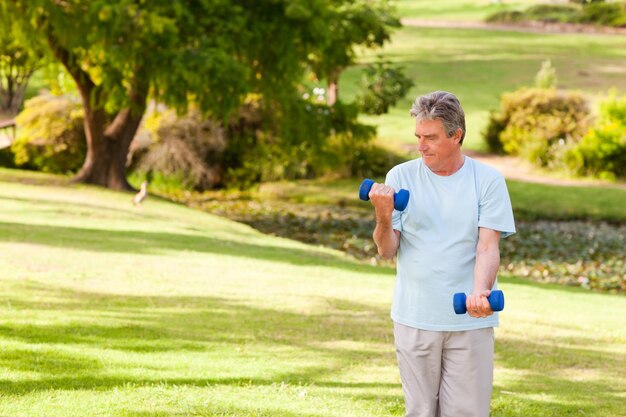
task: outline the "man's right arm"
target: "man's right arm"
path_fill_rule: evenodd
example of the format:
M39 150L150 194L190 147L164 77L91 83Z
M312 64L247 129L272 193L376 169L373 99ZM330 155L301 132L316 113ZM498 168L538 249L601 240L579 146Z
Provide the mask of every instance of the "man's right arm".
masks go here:
M384 184L374 184L371 189L369 195L371 201L375 208L376 216L376 224L373 235L373 238L378 250L379 255L386 259L391 259L396 255L400 241L400 231L392 229L392 215L394 208L394 189Z

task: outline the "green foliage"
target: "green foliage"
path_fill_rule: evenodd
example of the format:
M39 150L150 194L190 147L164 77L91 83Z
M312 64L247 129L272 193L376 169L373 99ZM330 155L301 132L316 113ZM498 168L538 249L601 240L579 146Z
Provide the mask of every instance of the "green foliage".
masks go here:
M401 67L394 67L388 62L379 61L366 67L364 71L361 83L362 92L358 98L358 102L361 110L367 114L380 115L388 112L390 106L393 106L407 94L409 90L415 83L406 76Z
M11 147L17 165L52 173L59 173L64 174L76 172L84 161L86 150L86 141L83 128L84 112L80 103L76 98L69 96L60 96L42 95L29 100L25 103L25 107L16 120L18 127L18 134Z
M487 148L490 152L498 154L504 154L505 152L500 136L501 132L507 127L508 119L504 117L499 113L497 111L491 110L489 114L488 124L483 132L483 137L487 146Z
M535 87L543 89L547 89L556 88L557 80L556 73L556 69L552 65L549 59L542 62L542 65L535 77Z
M331 2L329 7L323 15L315 17L324 24L324 30L318 39L316 48L309 56L309 63L319 78L324 78L329 82L337 81L339 73L344 69L353 64L356 53L355 47L362 46L369 48L381 47L384 43L390 39L390 29L394 27L400 27L400 22L390 1L386 0L368 0L346 1L341 0Z
M228 143L223 160L226 170L226 184L244 188L257 182L284 179L310 178L331 173L342 176L358 174L372 169L368 158L372 149L369 143L375 132L373 128L358 123L356 119L358 114L356 106L338 102L331 107L314 99L308 100L294 98L291 105L271 115L263 113L259 103L251 102L240 113L238 119L228 125ZM261 124L269 119L273 121L274 129L260 129Z
M578 22L585 23L590 23L609 26L620 27L626 27L626 3L616 3L594 2L585 5L577 19Z
M341 115L338 120L321 120L308 114L305 105L294 100L304 73L312 67L320 77L335 80L340 70L352 63L356 46L372 47L382 45L389 37L389 26L400 24L386 0L369 1L279 0L267 2L210 0L198 2L174 2L162 0L147 3L134 0L114 2L80 0L58 3L47 0L15 0L6 7L35 43L48 44L77 83L87 107L104 113L108 120L115 120L117 114L126 127L110 131L128 133L138 125L138 117L145 111L147 96L151 93L161 102L185 115L190 104L225 124L240 117L237 113L248 94L259 95L259 111L265 118L251 136L232 136L233 147L242 150L225 155L235 164L228 164L230 177L246 182L253 178L311 175L312 167L322 165L315 161L318 151L324 154L324 143L330 135L344 134L335 124L349 120ZM95 124L93 137L94 149L106 149L96 144L103 140L105 127ZM353 114L348 133L362 139ZM81 177L100 179L112 171L105 166L105 172L95 175L81 171ZM116 171L112 186L124 185L119 179L125 174ZM200 179L197 174L191 182L204 188L208 182ZM87 155L106 160L107 156L91 152ZM270 168L261 157L280 165ZM115 149L109 153L123 154L127 149ZM114 138L113 143L127 143L124 138ZM184 165L197 165L186 158ZM237 171L244 166L245 175ZM246 141L255 142L250 148ZM102 166L94 163L84 166Z
M574 21L579 13L579 8L567 5L549 5L538 5L527 8L524 12L524 16L525 20L533 20L545 22L557 22L564 23Z
M489 15L485 19L485 21L494 23L496 22L507 23L518 22L524 20L524 15L522 12L515 10L507 10L495 12Z
M599 119L590 131L574 146L565 153L565 161L569 168L578 174L596 176L601 178L612 179L616 177L626 178L626 95L620 98L614 93L601 104Z
M191 189L204 190L223 184L221 160L221 156L226 145L224 134L218 123L205 117L196 109L192 109L186 115L178 117L173 111L151 114L146 122L148 126L144 134L149 136L142 146L142 136L137 137L130 149L133 153L133 161L131 167L140 175L150 175L156 182L180 184L183 189Z
M507 93L502 96L500 113L491 115L491 119L486 131L486 139L491 148L497 149L497 141L501 143L503 152L514 155L519 155L540 166L547 166L560 163L560 156L563 151L563 147L568 143L578 141L585 133L589 124L589 111L587 102L580 93L560 91L552 89L524 88L511 93Z
M552 5L544 4L532 6L521 12L517 11L504 11L493 13L485 19L489 22L510 22L531 21L567 23L580 23L619 27L626 26L626 3L620 2L606 3L608 2L591 0L592 1L579 0L571 3L578 3L578 5Z
M10 16L4 6L0 5L0 42L0 114L5 113L12 116L18 113L23 101L28 82L34 71L44 64L44 49L37 44L32 44L27 40L21 27Z

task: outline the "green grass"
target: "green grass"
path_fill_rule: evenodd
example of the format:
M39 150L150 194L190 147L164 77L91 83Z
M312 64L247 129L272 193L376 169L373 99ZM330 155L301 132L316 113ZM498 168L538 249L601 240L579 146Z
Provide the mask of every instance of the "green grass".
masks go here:
M151 197L142 208L133 208L130 195L83 186L71 186L62 178L2 169L0 179L0 415L5 416L204 416L328 417L333 416L402 416L403 402L395 360L388 312L394 270L355 262L337 252L263 235L248 227ZM534 284L512 277L502 277L501 286L507 294L507 307L497 331L495 384L491 416L621 416L626 380L622 371L626 366L626 332L622 324L626 311L625 297L590 293L561 287Z
M498 109L500 94L533 84L535 75L544 60L550 59L557 72L559 88L580 90L594 102L601 95L606 94L611 87L615 87L618 93L626 93L626 38L622 36L558 34L539 34L480 30L476 29L423 28L405 27L395 33L391 42L380 51L364 51L360 56L360 64L372 62L378 55L405 68L406 74L415 81L415 85L403 100L386 115L362 117L362 121L378 126L379 138L381 142L399 147L414 142L414 124L407 112L416 96L435 90L451 91L459 97L466 113L468 131L465 143L468 148L485 150L482 133L487 123L489 111ZM362 67L358 65L347 69L342 76L342 99L352 100L356 94L361 75Z
M437 20L462 21L482 21L489 15L498 11L513 10L522 10L530 5L545 3L545 0L532 0L516 1L504 0L497 4L490 0L442 0L438 1L418 0L400 0L396 2L398 14L402 18L407 18Z
M534 219L566 220L571 219L602 220L612 222L626 223L626 190L606 187L599 187L559 186L543 184L534 184L512 180L507 180L508 187L516 214L519 218Z

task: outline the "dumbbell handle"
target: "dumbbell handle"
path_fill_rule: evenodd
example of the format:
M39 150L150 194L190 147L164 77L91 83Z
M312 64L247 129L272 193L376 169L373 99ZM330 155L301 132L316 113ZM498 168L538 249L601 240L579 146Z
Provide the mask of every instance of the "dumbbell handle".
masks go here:
M498 290L494 290L487 298L491 307L492 311L502 311L504 307L504 296L502 291ZM466 295L463 293L455 293L453 299L453 304L456 314L464 314L467 312L466 305Z
M402 189L395 193L394 194L394 208L399 211L403 211L408 204L409 196L409 190ZM365 179L362 183L359 189L359 198L364 201L369 201L369 193L375 181L370 179Z

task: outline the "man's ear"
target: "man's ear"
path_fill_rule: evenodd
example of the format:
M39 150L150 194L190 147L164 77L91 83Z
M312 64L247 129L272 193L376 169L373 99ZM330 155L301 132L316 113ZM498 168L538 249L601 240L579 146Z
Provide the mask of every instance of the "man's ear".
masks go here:
M463 132L461 128L458 128L454 136L454 140L456 144L460 143L462 136Z

